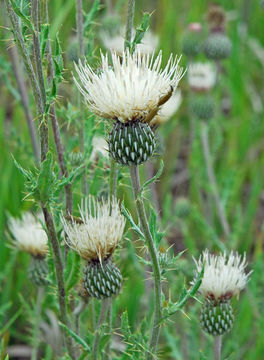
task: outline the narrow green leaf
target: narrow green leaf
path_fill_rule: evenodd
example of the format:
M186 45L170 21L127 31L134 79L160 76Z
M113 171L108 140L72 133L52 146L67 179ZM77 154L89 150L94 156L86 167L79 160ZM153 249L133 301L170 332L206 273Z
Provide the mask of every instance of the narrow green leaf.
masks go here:
M34 32L34 27L32 22L31 24L31 21L29 17L22 13L20 9L15 3L13 0L10 0L12 7L17 16L19 16L31 31Z
M141 230L140 229L135 223L131 215L128 210L127 210L123 204L122 203L121 209L122 213L127 219L130 223L132 227L132 228L140 237L145 238L145 237Z
M159 170L157 172L154 177L148 180L143 184L141 188L140 193L141 194L147 186L156 181L161 175L163 171L164 167L164 163L162 159L161 158Z
M85 351L89 352L90 350L90 348L88 344L80 337L74 332L71 330L64 324L59 321L59 325L70 334L70 335L76 342L77 343L81 345Z

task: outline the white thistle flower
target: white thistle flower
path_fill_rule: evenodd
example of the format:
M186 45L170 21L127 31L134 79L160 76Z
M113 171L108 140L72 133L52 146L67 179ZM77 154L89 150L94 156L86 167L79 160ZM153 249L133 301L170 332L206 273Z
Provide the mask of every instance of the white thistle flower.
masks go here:
M177 90L165 104L161 106L159 111L158 113L154 118L151 123L151 125L162 125L174 115L178 109L182 101L182 98L180 90Z
M238 295L240 291L244 289L249 279L251 272L247 274L244 272L247 265L246 259L246 255L242 256L237 253L231 252L229 256L225 253L218 256L210 254L207 248L200 257L198 261L194 260L196 264L196 277L201 271L204 263L205 266L203 279L199 291L203 296L209 299L219 301L223 300L223 301L231 299L234 296Z
M195 91L209 91L215 85L216 81L216 71L212 64L208 63L204 63L196 62L198 63L194 63L189 66L187 74L188 78L188 82L191 88Z
M102 156L107 158L109 153L108 152L108 145L105 139L101 136L94 136L92 142L93 149L91 154L90 157L90 161L94 161L97 158L98 154L101 154Z
M122 215L119 208L119 203L114 198L111 202L110 199L100 201L91 196L83 202L81 208L79 208L81 221L76 222L73 218L70 222L61 215L61 220L63 224L64 230L67 236L66 241L69 247L73 248L84 260L89 261L96 260L102 261L112 254L121 241L125 225L125 219Z
M13 217L9 219L8 224L10 231L14 238L12 245L18 248L23 251L27 252L34 257L45 257L48 252L48 238L46 233L42 227L39 221L30 213L23 214L22 219L13 218Z
M123 28L119 33L118 35L114 36L112 36L112 34L105 32L102 33L101 36L104 46L107 50L114 52L121 56L122 56L124 48L125 38L125 28ZM135 50L135 52L139 52L143 54L153 53L156 49L158 45L158 37L153 34L152 32L148 31L144 34L144 35L143 39L141 43L136 45ZM135 34L135 30L133 28L132 34L132 38L134 38Z
M92 111L104 118L118 120L124 123L135 120L144 122L148 114L159 108L161 100L177 88L178 83L183 75L183 69L179 67L180 58L174 57L171 55L167 64L163 70L161 69L162 55L161 51L156 58L152 55L142 55L139 51L131 55L128 50L123 52L122 62L116 53L111 53L112 63L110 67L108 56L101 54L102 68L101 73L95 73L89 65L79 62L79 66L75 65L81 84L75 79L77 86L87 102Z

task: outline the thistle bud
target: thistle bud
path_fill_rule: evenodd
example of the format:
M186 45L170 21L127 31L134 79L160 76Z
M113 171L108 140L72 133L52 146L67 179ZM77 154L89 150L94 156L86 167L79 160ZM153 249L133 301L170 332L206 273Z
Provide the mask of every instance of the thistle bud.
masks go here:
M223 33L219 32L215 33L213 33L209 36L205 42L204 47L204 52L206 56L210 59L216 60L220 60L225 59L229 57L232 49L232 44L229 38Z
M110 297L114 295L118 294L121 288L123 279L119 269L115 266L111 260L107 259L101 262L97 261L92 261L88 263L85 267L84 271L83 280L84 286L90 296L94 297L98 299L102 299Z
M188 200L189 199L187 199L183 197L179 197L177 201L176 202L175 210L176 216L182 219L187 218L190 214L191 210L191 206Z
M201 94L193 97L190 101L190 109L194 116L201 120L205 121L209 120L213 117L214 111L214 100L212 96L205 94Z
M122 165L138 165L142 163L147 161L154 153L156 145L155 135L148 124L140 122L130 122L126 123L116 122L113 127L108 139L110 155L112 156L115 161Z
M223 335L224 333L228 332L232 329L234 320L233 310L231 305L229 301L227 302L219 302L215 303L210 301L205 301L204 305L203 305L201 314L200 318L200 322L203 330L209 334L215 336Z
M189 25L188 29L184 35L182 41L182 50L185 55L191 58L192 58L199 54L201 50L202 46L201 32L202 28L200 24L198 23L193 23Z
M28 269L28 275L30 280L37 286L46 286L49 282L48 278L47 280L47 276L49 273L49 269L45 258L36 258L32 257L32 260L30 265Z

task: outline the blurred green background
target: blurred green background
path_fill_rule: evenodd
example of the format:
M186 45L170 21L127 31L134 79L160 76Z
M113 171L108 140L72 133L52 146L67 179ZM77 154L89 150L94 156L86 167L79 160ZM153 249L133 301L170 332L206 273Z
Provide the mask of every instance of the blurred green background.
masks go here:
M234 301L236 320L232 332L224 338L223 354L225 359L264 359L264 347L263 327L264 277L263 247L264 181L264 123L263 119L264 77L264 18L263 1L256 0L219 1L227 13L227 33L232 42L233 48L230 58L223 61L223 74L214 94L219 110L210 124L210 141L218 185L232 231L231 237L225 244L226 248L247 253L250 268L254 270L247 288L238 301ZM190 144L190 117L188 109L188 86L186 75L180 85L183 101L177 113L161 130L165 146L165 169L157 186L159 207L161 208L162 224L169 244L173 244L174 251L187 250L178 263L177 269L169 273L170 291L164 286L167 297L176 300L183 282L190 283L194 266L192 256L198 256L203 249L219 250L217 243L224 239L212 199L204 162L197 123L195 127L194 141ZM8 213L16 217L23 211L31 208L31 203L23 201L25 190L22 176L14 165L12 156L25 167L33 166L33 158L28 131L7 50L12 34L8 29L3 1L1 10L0 75L0 233L0 335L9 345L26 344L30 335L30 325L20 295L27 299L34 298L35 290L26 277L29 256L9 249L6 225ZM190 22L205 22L209 2L204 0L188 1L162 0L158 1L136 1L135 25L140 23L143 11L153 12L150 29L159 37L159 48L163 50L165 62L170 53L180 54L183 34ZM210 360L212 340L201 332L198 321L200 305L192 300L185 308L186 315L178 312L163 331L160 359L198 359L200 349ZM140 314L146 306L144 295L145 284L142 267L137 260L132 244L128 240L120 252L119 264L126 278L125 289L115 303L114 314L119 314L127 308L131 327L136 329L140 320ZM49 1L51 40L58 31L65 60L65 82L60 85L59 107L70 101L76 106L76 100L72 99L73 87L71 77L73 66L68 60L66 54L75 36L75 2L71 0ZM109 24L109 18L115 23L115 17L107 15L108 7L117 9L121 23L125 24L126 10L126 1L119 1L113 4L109 1L106 5L101 1L102 6L93 24L94 51L91 60L95 64L98 60L99 49L102 45L99 34ZM59 118L67 151L76 145L66 125L65 111L60 112ZM186 218L180 218L177 213L177 199L183 196L188 199L191 209L190 215ZM126 188L126 171L122 170L119 194L122 198ZM100 170L97 174L93 171L91 177L92 184L95 174L100 180L99 185L103 187L107 182L103 178L105 172ZM51 302L55 312L54 289L51 289L45 300L46 307ZM43 358L53 358L54 352L43 346ZM228 103L228 114L222 113L223 99ZM84 8L88 12L93 1L84 1ZM183 54L182 65L187 66L188 60ZM205 60L204 55L198 55L197 60ZM204 25L203 36L207 35L207 29ZM102 132L102 126L97 126L97 132ZM84 316L89 320L89 308ZM32 94L31 106L34 110ZM78 186L75 191L78 199ZM115 324L118 328L118 316Z

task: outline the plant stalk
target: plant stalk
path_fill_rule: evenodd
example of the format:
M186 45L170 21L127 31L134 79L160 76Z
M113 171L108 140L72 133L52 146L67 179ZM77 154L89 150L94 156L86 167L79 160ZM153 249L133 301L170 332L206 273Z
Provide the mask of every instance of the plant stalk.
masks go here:
M91 358L91 360L96 360L98 359L98 355L100 339L101 334L100 333L100 329L101 325L105 323L110 304L112 299L111 298L107 298L101 301L101 308L99 317L95 332L95 334L92 351Z
M126 39L124 47L125 48L125 50L129 43L131 43L133 26L134 19L135 5L135 0L128 0L127 16L126 33Z
M154 355L156 351L159 338L162 314L161 294L162 290L161 281L161 273L159 263L157 250L155 246L154 242L149 226L147 218L143 200L140 194L141 187L140 182L138 166L134 165L130 165L130 174L133 191L139 220L140 220L140 226L145 238L151 259L154 278L154 313L153 326L150 341L150 350L152 354L149 353L145 359L154 359Z
M12 47L8 50L10 57L11 61L19 92L22 106L23 107L27 123L31 140L33 151L37 163L41 162L40 161L40 152L37 134L36 128L30 108L29 103L29 99L26 84L24 79L23 74L19 61L19 59L16 47Z
M39 325L40 323L41 309L42 301L44 293L44 288L42 287L38 287L37 290L37 294L35 310L34 328L33 331L33 345L31 357L31 360L37 360L38 356L38 349L40 342L40 329Z
M58 296L60 312L60 321L64 324L69 328L71 328L67 313L66 297L64 277L63 265L61 253L54 223L53 218L51 214L48 209L42 206L42 209L48 233L52 248L52 253L55 269L56 280L58 289ZM75 360L75 357L72 340L68 333L64 332L67 350L71 358Z
M212 160L210 150L208 135L208 128L207 124L202 124L201 133L201 138L203 151L205 160L207 173L211 187L216 206L219 219L226 238L230 238L230 227L226 217L224 209L222 204L221 201L214 171L212 163Z
M60 171L62 176L67 177L68 175L67 167L66 167L64 155L64 150L61 138L60 130L58 121L54 101L50 107L50 116L52 127L54 140L57 154L58 162L60 167ZM52 58L52 51L50 41L48 37L47 46L48 68L48 82L51 87L54 74L54 68ZM72 189L70 184L65 185L66 208L66 212L68 215L72 214ZM45 7L46 18L46 22L49 23L48 1L46 0Z
M214 356L215 360L221 360L221 356L222 342L222 337L221 335L214 337Z

